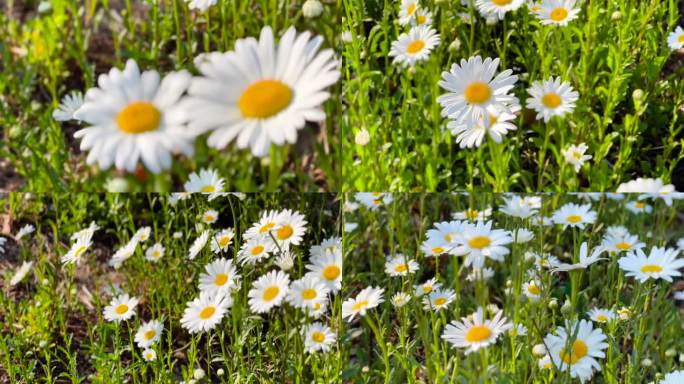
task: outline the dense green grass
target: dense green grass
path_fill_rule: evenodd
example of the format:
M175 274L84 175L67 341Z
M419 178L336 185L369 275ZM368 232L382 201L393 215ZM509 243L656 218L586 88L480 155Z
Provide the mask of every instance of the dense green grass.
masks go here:
M198 195L171 208L165 195L67 194L42 195L11 194L0 200L0 213L6 226L13 233L26 222L36 225L36 233L18 243L9 240L0 265L0 382L17 383L109 383L113 382L166 383L192 379L194 369L202 368L208 377L200 382L248 383L293 382L337 382L349 358L341 337L328 353L304 354L300 330L308 321L301 311L284 305L261 315L250 312L246 297L253 280L274 268L273 258L254 267L238 267L242 282L234 296L234 304L224 319L213 331L193 335L179 325L187 302L198 294L198 277L205 264L217 258L208 246L192 261L186 257L190 245L205 226L199 223L200 214L210 207L219 211L219 219L212 228L235 227L238 237L225 257L234 258L241 243L240 237L264 209L294 209L304 214L309 223L303 244L291 247L296 255L291 281L303 274L310 247L329 237L338 236L341 222L336 196L327 194L273 194L249 195L242 201L231 195L208 202ZM117 270L106 266L112 252L131 237L135 230L145 225L153 227L145 246L160 241L166 248L166 255L156 265L147 261L141 248ZM105 321L102 312L110 299L109 291L115 286L140 299L134 319L117 324ZM69 235L86 227L92 221L103 227L94 236L94 243L79 266L62 266L59 259L70 247ZM164 316L162 339L154 346L158 359L150 363L143 361L140 348L131 340L140 322ZM342 335L338 294L319 320ZM15 269L23 261L34 261L33 268L22 282L12 288L8 283ZM171 235L180 230L183 235L177 239ZM225 372L217 377L219 368Z
M684 2L676 0L599 0L583 1L578 19L571 21L567 27L542 26L526 7L507 13L503 21L490 25L475 11L470 11L458 1L421 1L421 6L433 13L432 27L440 34L442 41L425 61L417 63L414 71L395 65L388 55L393 41L410 27L398 25L398 0L344 0L344 29L350 33L351 41L344 46L343 92L344 112L342 135L345 146L343 168L345 190L372 191L449 191L453 190L512 191L612 191L619 183L638 177L660 177L669 182L681 169L683 132L684 70L681 52L673 52L666 44L667 34L683 22ZM580 96L573 114L546 123L535 121L533 111L525 109L514 122L519 129L508 134L500 145L487 140L479 149L460 149L446 127L447 120L440 116L441 107L435 99L445 92L438 84L442 71L448 71L452 63L476 55L502 59L498 70L511 69L519 78L514 91L523 106L530 82L556 76L571 83ZM560 151L575 142L586 142L593 159L577 175L564 162ZM364 146L354 144L355 135L363 129L369 133L370 141ZM466 24L459 13L465 13L477 18L476 24ZM640 89L641 96L633 96Z
M345 213L345 223L357 223L359 227L344 237L346 260L345 297L355 296L361 289L370 286L383 288L385 302L348 326L352 338L351 363L361 377L359 382L412 383L579 383L553 370L540 370L532 348L566 319L588 319L586 312L595 307L617 310L626 306L632 313L631 318L610 324L593 324L607 334L606 359L598 359L601 369L591 380L595 383L647 383L673 370L682 369L684 342L682 308L677 308L671 292L682 288L681 278L676 278L674 283L650 280L642 284L624 274L616 262L618 254L603 254L609 259L599 261L583 271L550 273L548 269L537 269L525 252L547 253L565 262L577 257L579 244L586 241L590 247L598 246L608 226L621 224L646 244L645 252L655 246L676 247L675 243L684 235L681 201L669 208L658 200L653 214L634 215L624 208L623 203L603 198L597 201L566 195L544 196L541 214L548 218L558 207L568 202L591 203L598 216L596 223L583 230L563 229L560 225L540 227L528 219L513 218L497 211L503 204L502 195L482 194L464 196L441 194L394 194L393 202L371 211L363 207ZM473 282L465 280L471 269L464 266L463 257L443 255L437 258L427 258L419 248L434 223L452 220L451 214L468 209L483 210L493 206L494 227L513 231L526 227L536 235L529 243L507 245L510 252L501 263L487 260L486 266L494 269L494 276L486 282ZM440 338L447 323L475 312L478 306L486 306L496 304L511 322L527 327L527 336L511 337L507 332L499 336L496 344L469 355L462 349L453 348ZM396 308L390 300L398 291L413 295L414 286L433 278L456 292L455 301L439 313L424 309L421 299L413 296L405 306ZM419 271L404 277L390 277L385 271L385 256L399 254L418 262ZM541 297L537 303L523 297L522 284L533 278L541 282ZM353 194L348 194L349 202L354 202Z
M339 103L337 87L330 90L333 95L324 105L327 120L319 125L310 123L300 132L297 144L273 148L268 162L254 157L246 150L238 150L234 145L222 150L209 149L203 137L196 141L196 156L176 158L171 170L156 176L141 172L135 176L85 166L85 155L78 150L78 141L72 137L78 126L55 121L50 115L63 96L74 90L84 91L93 85L98 75L114 67L122 68L127 59L135 59L142 69L154 69L162 73L185 68L197 75L192 59L202 52L232 50L236 39L258 35L263 26L270 25L278 37L291 25L324 37L323 48L335 48L338 37L340 7L336 1L325 1L323 15L311 19L303 17L300 1L255 0L251 1L220 1L206 12L190 11L184 0L99 0L87 1L55 0L47 2L10 0L3 3L0 20L0 158L9 160L2 163L0 189L22 189L28 191L104 191L108 180L123 176L128 182L128 191L178 191L190 173L200 168L215 168L228 181L227 190L253 191L274 190L318 191L339 189L341 181L338 163L340 148L338 123ZM51 10L37 12L38 4L51 4ZM13 173L18 174L5 181Z

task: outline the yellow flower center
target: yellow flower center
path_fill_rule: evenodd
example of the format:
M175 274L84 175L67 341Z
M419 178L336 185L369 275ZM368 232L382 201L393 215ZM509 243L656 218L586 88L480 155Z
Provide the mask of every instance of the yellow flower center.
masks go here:
M135 102L128 105L118 113L116 120L119 130L128 134L138 134L158 129L161 119L161 113L154 105L148 102Z
M259 233L263 233L262 234L268 231L274 227L275 225L275 223L270 222L264 225L259 229Z
M571 223L579 223L582 219L582 217L578 215L571 215L567 217L566 220Z
M262 245L258 245L254 247L251 252L252 256L256 256L260 254L264 251L264 247Z
M439 254L444 253L444 249L441 247L436 247L432 248L432 253L435 254Z
M631 249L631 244L629 243L624 242L620 242L616 244L616 248L623 251Z
M405 264L400 264L395 267L395 272L400 273L406 272L408 270L408 266Z
M448 242L451 242L452 240L452 235L450 234L445 234L444 236L444 240Z
M476 236L469 240L468 244L470 248L477 249L482 249L490 245L491 241L488 237L484 236Z
M540 288L536 285L534 284L530 284L528 287L528 292L534 295L539 295L541 291L540 292Z
M640 209L644 209L645 207L645 203L641 202L635 202L634 204L635 208Z
M228 275L224 273L219 273L221 274L216 275L215 280L215 285L220 286L222 286L228 282Z
M417 24L420 25L424 24L426 21L426 16L422 15L418 15L416 18Z
M416 40L411 43L407 46L406 51L407 53L412 55L417 53L421 51L425 46L425 45L424 41L420 40Z
M286 224L285 223L277 232L277 236L278 240L285 240L291 237L293 233L293 229L290 225Z
M315 342L320 343L324 342L325 338L325 335L321 332L316 331L312 334L312 338Z
M426 294L430 293L432 290L432 286L428 285L425 285L421 288L423 289L423 293Z
M571 353L568 354L566 350L562 349L559 354L561 360L567 364L572 365L576 364L577 362L588 354L588 347L583 341L579 340L575 340L572 345Z
M684 34L680 35L678 38L678 42L680 43L684 43Z
M160 258L161 256L161 255L160 251L156 250L152 253L153 258Z
M468 330L465 337L467 341L472 343L477 342L481 342L486 340L490 338L492 334L491 330L487 327L483 325L475 325Z
M144 337L146 340L150 340L154 338L156 334L155 330L151 330L153 329L149 330L144 333Z
M369 303L367 300L362 300L364 301L360 301L355 304L354 303L353 310L356 312L360 311L366 307Z
M596 318L596 320L600 322L604 322L608 321L608 317L607 316L603 314L599 314Z
M210 222L214 221L214 216L207 214L209 215L205 215L205 220L206 222Z
M340 268L335 265L329 265L324 268L323 272L323 276L328 280L335 280L340 274Z
M511 3L513 1L511 0L492 0L492 2L494 5L501 6L507 5Z
M478 210L473 209L469 209L464 212L464 213L467 219L473 220L477 218L479 213Z
M440 297L436 299L435 298L434 303L437 307L438 306L444 305L446 303L447 299L443 297Z
M561 21L565 20L568 15L568 11L566 8L562 7L558 7L551 11L550 15L550 19L557 22L561 22Z
M308 288L303 290L301 295L303 299L308 300L314 299L317 295L315 290L310 288Z
M648 264L641 267L641 271L644 273L657 273L662 271L663 269L661 266L653 264Z
M559 107L560 106L562 101L560 96L558 94L550 92L552 93L550 93L545 94L542 98L542 103L548 108L554 109Z
M74 255L77 259L78 258L85 252L86 248L85 246L80 246L74 251Z
M243 117L249 118L264 119L269 118L279 113L291 104L293 96L293 92L287 85L280 81L276 80L261 80L253 83L242 93L238 102L238 106Z
M115 308L115 312L120 315L121 315L125 314L128 310L129 309L128 305L124 304L120 304Z
M216 189L213 185L207 185L201 188L201 192L206 193L213 193L217 190Z
M226 247L229 243L231 239L229 236L224 236L220 238L218 242L219 246L223 248L224 247Z
M202 310L199 315L200 319L205 320L206 320L212 317L214 314L216 310L216 308L212 306L208 306L203 309Z
M467 102L471 104L482 104L486 102L490 99L492 92L490 86L486 83L477 81L470 84L466 87L464 92L464 96Z
M271 286L264 291L263 297L264 301L271 301L277 296L280 291L279 287L275 286Z
M416 11L417 7L416 3L414 2L409 5L407 9L407 15L410 16Z

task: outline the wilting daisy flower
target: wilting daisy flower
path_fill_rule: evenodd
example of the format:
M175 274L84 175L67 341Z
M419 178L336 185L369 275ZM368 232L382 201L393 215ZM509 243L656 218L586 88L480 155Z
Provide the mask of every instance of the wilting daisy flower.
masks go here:
M229 296L233 289L235 289L239 283L240 277L233 263L232 259L220 258L210 263L205 266L205 272L200 275L199 282L200 280L199 287L201 291L206 292L212 295L221 295Z
M27 224L22 227L19 230L15 236L15 241L20 241L23 237L32 233L35 231L35 227L31 224Z
M566 323L566 327L558 327L555 334L549 334L544 338L545 344L548 348L549 354L555 366L562 371L570 370L570 374L572 378L579 378L582 383L592 378L594 369L600 371L601 368L596 358L605 358L604 350L609 346L605 343L606 337L601 329L594 329L591 322L584 320L578 322ZM566 349L569 345L570 349Z
M310 264L306 264L306 269L310 271L306 274L311 274L318 277L330 290L333 294L341 289L342 273L342 256L341 251L329 254L314 256L310 258Z
M22 264L15 272L13 276L10 280L10 286L14 286L21 282L26 276L31 269L33 265L33 261L26 261L22 263Z
M462 220L468 220L473 221L484 220L489 217L492 213L492 207L487 207L486 209L480 210L472 208L465 209L464 211L454 212L451 216L455 219Z
M659 381L659 384L679 384L684 383L684 370L680 370L678 371L674 371L669 373L664 376L663 380Z
M262 236L247 240L241 247L238 253L238 261L243 265L247 264L250 265L254 265L258 262L267 257L276 249L274 243L266 236L262 235Z
M517 228L513 233L513 239L515 243L520 244L526 243L534 239L534 233L531 231L525 228Z
M336 335L329 327L319 322L316 322L304 327L303 331L305 352L312 353L320 351L324 353L329 351L336 340Z
M301 243L303 237L307 230L305 216L297 211L286 209L279 214L277 220L277 224L272 233L281 248L288 248L291 244L298 245Z
M677 259L678 250L667 248L653 247L647 257L640 248L619 259L618 263L621 269L625 271L627 276L634 277L642 283L649 279L662 279L672 283L673 277L682 276L678 269L684 267L684 259Z
M540 8L538 11L534 12L540 20L542 24L547 25L566 26L568 22L575 19L580 12L580 8L575 8L576 0L542 0L540 4Z
M425 25L431 25L432 23L432 14L430 11L420 8L415 12L415 18L411 21L412 25L420 26Z
M481 269L479 268L473 268L470 273L466 276L466 280L471 282L478 281L485 281L489 279L494 276L494 270L490 268L486 267Z
M605 251L605 247L598 247L593 249L590 255L588 249L587 242L583 242L580 247L579 256L579 262L574 264L559 263L557 259L551 264L552 272L569 271L579 269L586 269L592 264L600 260L605 260L606 258L598 257Z
M513 217L524 219L537 215L538 211L541 207L541 198L536 196L521 196L516 194L504 198L505 205L498 209L499 211Z
M503 20L507 12L514 11L521 7L521 6L525 4L525 0L477 0L475 4L477 7L479 12L487 17L496 16L499 20Z
M466 60L462 59L460 65L454 63L449 72L443 72L439 85L448 91L437 99L442 107L442 116L469 124L475 124L482 119L488 118L488 111L510 111L510 106L518 103L517 98L509 93L517 80L517 76L512 75L512 70L505 70L494 78L494 74L499 64L499 59L487 58L483 61L479 55Z
M121 294L111 300L109 305L105 307L103 312L104 318L108 321L118 322L122 320L127 320L135 315L135 308L139 302L137 298L131 297L127 294Z
M651 213L652 211L652 206L641 201L631 201L626 204L626 208L631 212L636 214L643 213Z
M217 254L222 252L226 252L231 244L234 236L234 231L232 228L228 228L221 231L214 235L211 242L211 246L212 252Z
M409 294L405 292L397 292L392 296L391 301L392 305L397 308L399 308L405 305L409 302L411 298L410 294Z
M279 253L276 258L274 262L281 270L286 271L290 270L294 265L295 255L290 249L286 249Z
M512 122L516 117L514 114L504 111L498 111L493 107L489 109L488 113L474 123L467 120L453 120L448 123L447 127L456 138L456 142L460 144L460 148L465 148L480 147L487 136L497 143L501 143L508 131L516 130L517 126Z
M208 200L210 201L222 195L222 191L224 186L224 179L220 177L216 171L212 169L202 169L197 173L191 173L188 180L184 185L186 192L193 193L202 193L208 196Z
M416 12L419 8L418 0L402 0L400 6L398 21L400 25L405 25L412 21Z
M147 226L145 226L137 230L133 237L136 241L143 242L144 242L148 239L149 239L151 232L151 227Z
M566 82L561 82L561 77L551 78L544 81L534 81L528 91L531 97L527 101L527 107L536 111L538 120L543 119L546 123L554 116L562 116L573 111L575 107L575 103L579 96L578 92L574 91L571 85Z
M232 305L232 297L223 295L211 295L201 291L199 297L188 303L181 319L181 326L186 329L191 333L195 333L203 331L209 331L218 325L228 310Z
M596 212L592 211L590 204L582 205L571 203L567 203L552 214L552 221L556 224L560 224L567 228L568 226L583 229L588 224L593 224L596 220Z
M247 230L243 236L243 238L248 239L252 239L258 237L268 236L268 233L275 228L278 223L280 212L273 210L269 210L267 211L263 211L261 212L259 220L255 223Z
M416 285L414 291L415 296L420 297L429 294L433 291L438 289L441 287L441 283L438 282L436 278L433 278L428 280L421 284Z
M331 96L325 89L336 82L340 75L337 62L333 57L333 50L329 49L318 52L323 40L320 35L312 39L310 31L298 34L293 27L289 28L276 46L271 28L267 26L262 29L259 39L247 38L236 41L234 51L210 56L197 67L204 77L195 77L189 89L187 104L190 113L188 126L192 132L200 133L213 130L207 141L210 147L223 148L237 138L237 148L250 148L253 155L261 157L268 155L271 144L296 143L297 131L303 128L306 121L320 121L326 119L321 104Z
M205 246L208 240L209 236L209 232L205 230L195 240L191 246L188 253L187 259L194 260L200 252Z
M380 206L389 204L392 200L392 194L388 193L372 192L359 192L354 195L355 199L367 208L373 210Z
M501 261L505 255L509 254L510 250L504 246L511 243L512 239L509 232L501 229L492 229L492 221L480 221L476 223L466 226L462 238L462 243L456 248L455 255L466 255L464 263L466 267L471 265L475 268L484 268L485 258L490 258L496 261Z
M157 357L156 353L154 350L150 349L146 349L142 352L142 356L145 361L150 362L155 361Z
M385 289L379 288L371 287L366 288L359 292L355 298L350 298L344 301L342 305L342 318L348 318L348 322L352 322L357 315L364 316L368 310L376 307L384 301L383 294Z
M135 335L135 341L141 349L145 349L150 347L160 339L163 328L163 323L157 320L152 320L141 325Z
M457 348L466 348L465 353L469 354L483 348L495 343L499 335L512 328L512 324L508 323L502 312L498 311L491 320L484 320L484 311L482 307L478 307L477 311L472 314L472 320L466 317L462 318L460 322L454 321L446 325L445 329L441 337L452 345Z
M179 104L180 98L190 84L191 76L187 71L173 72L167 75L160 81L160 75L155 71L148 71L141 73L136 62L129 59L123 71L113 67L108 74L99 75L98 87L87 90L84 104L74 113L74 118L92 125L76 132L73 137L81 140L80 150L90 150L86 160L89 165L97 162L102 169L108 169L113 163L117 169L133 172L139 160L153 173L159 173L171 166L171 154L180 152L190 156L193 152L193 142L196 135L185 127L186 115L184 108Z
M402 276L406 276L409 274L416 272L419 268L418 262L408 258L401 254L397 254L392 257L387 257L385 264L385 271L388 275L393 277Z
M651 178L639 178L619 185L617 189L617 193L640 193L639 200L649 198L656 199L661 197L668 206L672 206L672 196L675 191L675 188L673 184L667 184L666 186L660 178L655 179Z
M189 9L193 10L197 10L203 12L207 10L212 6L216 4L217 0L187 0Z
M608 309L594 308L587 313L592 321L600 323L606 323L616 318L616 314L612 311Z
M80 238L85 238L92 237L96 231L100 229L100 228L95 222L91 222L88 227L78 231L72 234L71 239L72 241L76 241Z
M561 151L562 154L566 162L572 165L574 168L575 173L579 173L580 169L581 169L585 162L592 159L592 155L585 154L588 148L588 146L584 143L579 143L578 145L572 144L566 148Z
M202 215L202 221L206 224L213 224L218 218L218 212L215 210L206 210Z
M83 105L84 101L82 93L78 91L75 91L63 97L58 107L58 109L54 110L52 115L55 120L60 121L68 121L74 119L74 113Z
M672 50L676 50L684 48L684 30L681 26L677 26L675 30L668 35L667 41L668 45Z
M301 279L293 281L287 294L288 301L293 307L303 309L313 309L326 304L328 299L327 296L330 291L328 287L316 276L312 275L306 275Z
M609 235L605 238L602 244L603 248L608 251L617 253L633 251L645 247L644 243L639 241L639 239L636 235L626 234L622 236Z
M150 247L146 250L145 255L146 259L152 262L156 262L158 261L164 256L165 252L165 248L159 243L155 243L154 245Z
M275 306L279 306L285 297L288 291L290 281L288 275L281 271L271 271L262 276L253 283L253 286L248 293L249 299L249 305L251 310L256 313L265 313Z
M92 240L91 240L93 232L87 231L78 236L76 241L71 247L69 251L63 256L62 255L61 261L64 265L69 264L78 264L83 256L87 250L92 244Z
M396 41L393 41L389 56L394 58L393 63L400 64L413 67L418 61L422 61L428 59L430 53L440 42L440 37L432 27L428 25L422 25L411 28L409 32L401 34Z
M117 250L112 256L108 263L108 264L116 269L120 268L124 262L132 256L133 256L136 250L139 243L136 237L132 237L130 241Z
M425 310L433 310L437 312L448 307L449 304L452 303L456 296L455 291L448 289L443 289L439 288L441 289L436 289L431 292L423 297L423 306Z
M541 284L537 281L533 280L523 284L522 290L524 295L528 298L535 302L538 301L541 295Z

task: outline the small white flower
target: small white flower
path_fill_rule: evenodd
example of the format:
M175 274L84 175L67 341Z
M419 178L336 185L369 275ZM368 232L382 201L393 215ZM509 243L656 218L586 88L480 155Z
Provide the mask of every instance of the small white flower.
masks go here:
M52 115L55 120L60 121L68 121L74 119L74 113L83 105L84 101L82 93L78 91L75 91L63 97L59 105L58 109L54 110Z
M573 144L566 148L562 150L562 153L566 162L567 162L574 166L575 173L579 173L580 170L586 161L592 159L592 155L585 154L588 148L588 147L585 143L581 143L577 145Z

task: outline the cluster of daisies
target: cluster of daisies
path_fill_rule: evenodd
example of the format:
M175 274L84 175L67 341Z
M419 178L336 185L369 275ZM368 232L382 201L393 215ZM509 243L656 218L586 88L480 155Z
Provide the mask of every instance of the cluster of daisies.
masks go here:
M313 353L319 351L326 352L331 349L337 338L336 332L320 320L328 311L331 297L341 289L342 275L342 259L341 238L335 237L326 239L309 249L309 259L305 267L307 271L301 278L291 280L297 252L292 247L301 245L307 230L307 221L299 212L286 209L281 211L268 210L261 213L260 219L242 234L240 246L235 259L230 257L232 246L237 239L235 228L207 229L198 235L188 250L187 259L193 260L208 246L217 258L205 265L204 270L199 277L199 295L188 303L180 321L181 326L191 333L207 332L219 326L232 307L234 295L243 287L240 269L253 269L268 262L271 257L275 257L274 264L278 267L265 273L253 281L247 294L249 309L256 314L267 314L286 304L305 314L309 320L302 326L301 331L306 352ZM104 310L104 318L110 321L129 320L134 314L139 299L124 293L114 298ZM110 265L120 267L124 261L133 255L138 247L150 237L150 227L142 227L134 234L131 240L114 253ZM136 341L141 348L147 348L157 341L163 327L163 319L150 321L141 325L136 335ZM145 255L148 261L155 262L164 256L164 248L158 243L146 248ZM209 226L217 222L219 213L213 209L202 213L201 220ZM153 350L145 349L142 354L146 360L157 358ZM93 231L92 226L78 233L76 242Z
M543 196L504 194L498 211L506 217L519 220L520 225L513 230L495 228L492 207L470 208L452 214L453 220L434 223L433 227L427 230L419 249L426 258L436 258L444 255L463 258L461 264L467 272L466 280L472 283L487 281L495 275L496 264L505 262L514 244L532 243L542 227L554 226L561 231L587 231L589 226L597 226L600 222L591 202L584 204L568 203L561 206L548 217L541 215ZM575 273L592 267L597 261L616 260L621 272L641 283L649 280L670 282L681 275L680 269L684 267L684 237L677 240L675 246L647 246L640 238L621 225L606 226L599 244L580 243L567 262L551 254L528 251L523 255L526 268L520 294L533 303L552 293L548 280L563 273ZM533 352L537 356L539 368L569 372L570 376L586 383L601 367L599 361L605 357L607 336L601 327L611 323L630 319L634 313L631 307L615 307L610 303L604 303L607 307L594 306L586 314L586 319L568 316L563 325L550 330ZM412 286L421 270L420 260L407 254L395 253L385 258L384 272L389 279L401 278L402 283L391 298L391 304L397 309L416 299L425 311L440 312L452 307L457 300L457 292L450 288L451 282L437 275ZM467 354L495 344L502 334L508 333L511 337L526 336L528 331L524 324L509 321L497 304L480 305L475 312L463 318L449 322L442 331L441 338ZM343 303L343 317L352 322L385 301L385 288L369 286ZM633 216L653 214L653 207L647 200L661 199L669 206L674 198L684 198L683 194L655 193L627 196L615 193L607 195L609 199L619 201ZM365 206L366 210L376 210L394 200L389 194L364 194L355 194L355 202L348 203L346 209L351 212ZM603 199L603 194L579 194L582 199ZM674 300L684 300L684 291L674 293ZM672 372L672 378L681 373Z
M96 87L87 90L84 97L78 92L67 95L52 116L59 121L74 120L85 125L73 135L80 140L80 148L87 153L87 164L98 164L101 169L107 169L114 165L117 169L133 172L141 161L151 173L159 173L169 168L174 154L193 155L196 137L208 132L207 145L220 150L235 141L238 148L249 148L254 156L267 157L272 144L281 145L295 142L306 121L319 122L326 118L322 105L331 95L326 89L337 82L340 72L332 49L320 49L324 39L307 32L299 33L292 27L286 30L277 44L271 27L265 26L257 39L252 37L237 40L233 51L204 53L195 58L194 63L200 75L195 77L185 70L168 73L162 77L156 70L141 71L135 60L128 60L123 70L115 68L99 76Z

